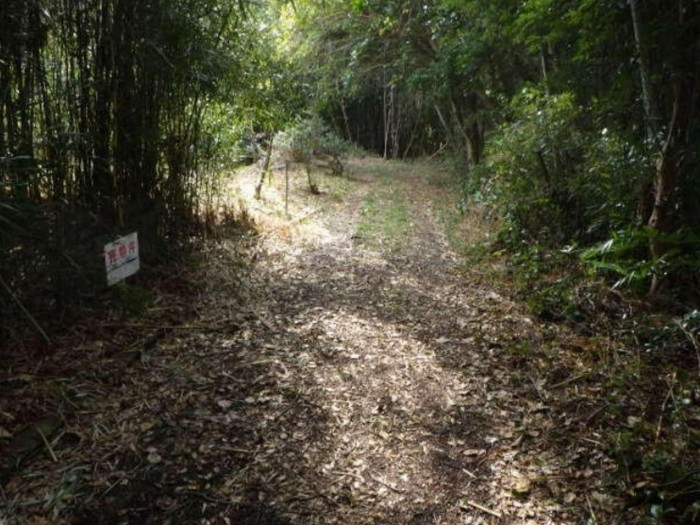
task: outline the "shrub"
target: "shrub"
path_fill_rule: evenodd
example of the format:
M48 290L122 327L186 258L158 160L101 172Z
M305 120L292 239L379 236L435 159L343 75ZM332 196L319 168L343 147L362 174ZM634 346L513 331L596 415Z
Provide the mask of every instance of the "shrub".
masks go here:
M513 246L524 241L552 245L594 242L605 238L610 230L622 228L634 222L637 196L644 180L652 174L650 157L621 137L606 129L592 131L584 127L585 117L571 94L549 95L535 89L526 89L510 103L511 121L502 126L491 136L487 145L487 162L472 173L468 190L495 205L504 220L500 238Z
M293 161L308 163L313 156L327 155L335 159L339 159L348 153L351 147L349 143L338 136L331 129L320 117L314 115L299 120L292 126L279 135L276 139L277 146Z

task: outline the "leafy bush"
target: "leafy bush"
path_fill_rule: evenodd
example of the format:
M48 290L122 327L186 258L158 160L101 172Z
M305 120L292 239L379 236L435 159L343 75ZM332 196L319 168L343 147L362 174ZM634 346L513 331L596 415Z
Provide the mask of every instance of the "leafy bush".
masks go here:
M513 254L514 278L518 297L527 303L531 311L540 318L548 320L578 322L587 316L586 304L590 299L591 290L585 290L581 278L581 273L574 267L575 259L566 251L555 251L535 245L524 247Z
M607 129L593 132L584 128L585 116L571 93L549 95L535 89L527 89L514 98L510 105L511 121L500 128L492 135L487 146L487 161L473 173L468 190L495 205L504 220L500 238L513 246L525 241L551 245L597 241L605 237L611 229L619 228L634 222L637 196L643 180L651 174L649 157Z
M335 159L339 159L350 151L351 145L336 134L332 130L320 117L314 115L299 120L292 126L279 135L276 140L276 145L281 149L293 160L297 162L309 162L313 156L322 155L328 155Z

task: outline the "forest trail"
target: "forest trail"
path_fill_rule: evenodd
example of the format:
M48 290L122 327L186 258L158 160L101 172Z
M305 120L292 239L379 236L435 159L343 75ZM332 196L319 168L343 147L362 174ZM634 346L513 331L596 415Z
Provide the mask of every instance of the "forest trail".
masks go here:
M305 190L303 176L294 176L289 220L284 215L284 180L278 173L263 189L263 201L248 200L256 181L254 172L236 178L236 194L245 201L261 232L251 257L256 261L248 275L232 268L226 246L203 264L210 283L193 309L196 318L165 334L135 362L110 354L110 366L74 364L75 382L63 388L69 415L63 439L55 443L56 464L48 456L32 464L33 477L16 476L4 489L17 496L7 506L17 516L42 516L52 523L111 524L219 523L248 525L319 524L579 524L593 513L603 517L618 504L599 487L612 466L599 449L597 433L585 429L601 410L580 391L576 402L560 412L553 404L568 401L562 390L580 379L562 363L547 362L537 350L554 328L541 326L491 278L498 269L470 267L466 272L448 242L442 222L451 202L446 173L428 165L352 160L345 178L320 175L322 195L313 196ZM68 373L65 368L44 384L47 392ZM583 431L589 442L581 441L572 429Z
M257 314L263 323L247 337L242 357L257 386L247 393L245 417L247 439L234 446L254 452L242 487L259 491L247 496L260 514L256 523L422 524L503 523L576 523L581 517L580 510L571 512L571 504L583 504L590 497L565 483L566 460L553 450L545 452L532 441L554 425L544 390L545 379L527 370L536 358L531 348L542 343L541 329L523 306L511 301L492 278L499 269L465 268L448 244L442 217L454 201L449 186L452 175L433 164L388 163L374 158L350 163L350 187L326 177L326 193L296 213L304 219L297 229L273 220L265 237L265 262L257 276ZM271 209L281 210L283 186L280 176L266 191L262 224L269 220ZM603 456L588 458L581 446L575 459L606 468ZM549 369L550 385L568 379L568 371ZM475 224L467 224L461 235L482 236ZM591 483L597 506L610 503ZM253 181L247 182L242 193L250 195Z

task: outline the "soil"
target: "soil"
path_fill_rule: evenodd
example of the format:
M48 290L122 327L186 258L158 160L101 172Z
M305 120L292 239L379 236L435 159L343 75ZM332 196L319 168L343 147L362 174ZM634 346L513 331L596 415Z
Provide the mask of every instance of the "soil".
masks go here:
M304 190L305 174L294 177L288 218L284 211L284 179L279 171L263 190L263 201L251 199L257 179L255 169L237 176L230 189L258 227L254 238L228 234L212 244L191 264L168 277L145 318L133 320L116 315L92 320L60 340L50 355L7 353L3 363L0 409L3 450L1 523L6 524L334 524L554 524L638 522L611 488L617 467L610 455L606 427L624 416L609 413L601 383L583 359L598 343L536 319L513 298L503 268L495 261L469 265L449 246L439 207L452 198L445 183L448 173L424 164L387 163L377 159L354 159L346 168L346 180L318 173L320 196ZM406 234L397 239L366 232L368 198L375 197L375 209L383 208L382 187L401 197L408 215ZM473 237L484 224L461 225ZM43 428L36 422L52 418Z

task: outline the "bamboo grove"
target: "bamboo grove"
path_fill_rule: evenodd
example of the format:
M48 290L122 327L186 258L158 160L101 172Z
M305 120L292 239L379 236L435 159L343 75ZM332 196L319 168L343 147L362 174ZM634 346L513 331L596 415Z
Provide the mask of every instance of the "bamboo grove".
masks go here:
M0 9L0 258L0 315L5 338L37 316L60 324L62 316L102 287L100 246L121 233L138 229L146 262L158 262L181 248L201 206L202 186L207 185L215 133L225 135L226 118L218 116L223 129L212 129L211 108L246 98L250 92L260 89L256 74L261 45L245 4L213 0L28 0L4 0Z

